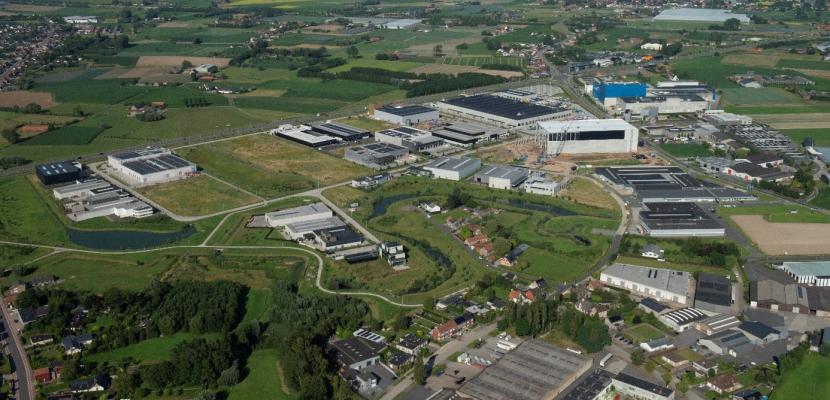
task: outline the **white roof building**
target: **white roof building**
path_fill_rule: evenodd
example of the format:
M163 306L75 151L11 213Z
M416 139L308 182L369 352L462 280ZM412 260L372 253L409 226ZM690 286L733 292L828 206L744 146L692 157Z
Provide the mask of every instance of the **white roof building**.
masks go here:
M423 169L429 171L437 178L459 181L471 175L481 167L481 159L470 157L455 158L447 157L443 157L434 160L424 166Z
M830 261L812 261L808 262L783 262L780 268L798 282L804 284L812 286L819 286L823 287L830 286Z
M660 301L664 301L682 305L688 304L689 300L688 296L690 288L691 275L687 272L616 263L608 267L601 273L600 280L607 285L628 290L635 294L645 297L652 297Z
M334 216L333 211L321 202L268 213L264 215L269 226L273 227L284 226L295 223L326 219Z
M601 153L617 153L636 152L638 144L638 128L621 119L588 119L584 120L560 121L547 121L539 123L540 131L547 134L547 154L560 154L565 153L578 154Z

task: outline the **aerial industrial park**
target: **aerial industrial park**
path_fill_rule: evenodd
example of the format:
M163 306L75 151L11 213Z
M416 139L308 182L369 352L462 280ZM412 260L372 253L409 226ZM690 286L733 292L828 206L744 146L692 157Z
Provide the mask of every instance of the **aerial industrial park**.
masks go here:
M147 1L136 3L81 1L0 1L0 289L2 293L0 398L33 399L518 400L789 400L830 398L830 24L825 2L637 3L610 1L504 1L472 2L244 0Z

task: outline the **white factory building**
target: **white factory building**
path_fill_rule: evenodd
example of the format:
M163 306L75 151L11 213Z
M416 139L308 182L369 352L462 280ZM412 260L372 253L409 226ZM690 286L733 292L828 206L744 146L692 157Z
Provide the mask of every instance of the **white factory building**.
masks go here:
M783 262L780 268L796 281L803 284L811 286L827 287L830 286L830 261L813 261L811 262Z
M266 213L265 219L269 227L274 227L285 226L289 224L310 221L310 220L330 218L334 216L333 211L324 204L320 202L293 208Z
M53 189L53 195L56 199L60 200L68 218L77 222L99 217L114 215L120 218L142 218L150 216L154 213L153 208L144 202L133 197L127 192L102 179L95 178L84 181L80 181Z
M457 158L444 157L433 160L422 168L432 173L433 177L443 179L458 181L466 178L476 172L482 165L480 159L471 157L463 157Z
M464 96L440 101L436 105L442 114L463 118L468 120L504 128L520 128L535 129L538 122L555 120L567 118L572 116L572 110L558 107L552 107L523 102L500 96L485 94L480 95Z
M547 135L546 142L547 154L552 155L566 153L575 154L598 153L619 153L636 152L638 144L638 128L621 119L588 119L586 120L560 121L548 121L539 123L541 132Z
M108 165L118 176L132 185L143 186L167 182L187 178L198 172L197 166L173 154L169 149L148 147L144 149L119 153L108 156Z
M525 168L506 166L493 165L485 167L474 176L474 182L484 184L491 188L508 190L520 186L529 176L529 171Z
M395 106L387 105L374 110L373 114L373 118L379 120L389 122L398 125L402 125L409 126L427 122L437 123L439 119L439 111L422 105L413 105Z
M664 96L628 97L618 97L615 109L616 113L628 113L641 116L662 114L688 114L702 112L707 109L709 105L709 101L697 95L668 95Z
M560 182L549 180L541 176L531 176L522 184L525 192L536 194L551 196L556 196L562 189L564 185Z
M690 287L691 274L687 272L677 271L625 264L615 263L603 270L600 277L601 282L607 285L631 291L634 294L676 304L685 305L689 300L688 295Z

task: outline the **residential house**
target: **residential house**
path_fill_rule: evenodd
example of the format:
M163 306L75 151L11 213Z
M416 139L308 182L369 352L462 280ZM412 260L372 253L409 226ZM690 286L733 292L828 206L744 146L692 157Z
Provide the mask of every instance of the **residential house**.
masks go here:
M395 348L406 354L412 355L416 355L421 349L427 347L427 341L424 339L414 334L411 333L404 336L399 339L398 343L395 344Z
M35 381L40 384L44 384L48 383L52 381L52 375L48 366L43 368L34 369L33 373Z
M401 370L408 365L412 363L414 359L413 355L395 351L393 351L387 359L387 366L396 372Z
M503 310L506 305L506 302L501 299L495 298L488 301L487 304L492 310L497 311Z
M733 392L743 387L742 386L735 376L729 373L725 373L709 379L706 383L706 387L720 394L729 393Z
M733 393L730 400L761 400L767 398L766 396L762 395L762 393L757 390L751 389L743 390L739 392Z
M516 265L519 256L529 249L529 245L525 244L520 244L508 252L505 256L498 260L498 265L505 267L511 267Z
M662 360L667 364L673 367L673 368L677 368L687 364L690 361L687 359L677 351L671 351L661 356Z
M651 243L644 246L641 253L641 257L656 259L664 259L664 250L657 245Z
M508 300L514 303L519 304L527 304L532 303L538 299L538 295L534 290L530 289L523 290L515 288L509 292L508 296Z
M453 294L440 299L436 304L436 308L439 310L445 310L451 306L460 305L464 300L463 296L459 294Z
M646 342L640 343L640 348L649 353L673 349L674 345L671 339L667 337L663 337Z
M700 377L708 377L711 370L713 374L717 374L719 370L719 366L717 362L709 359L703 359L692 362L692 368L696 375Z
M94 377L72 381L69 386L71 392L76 393L83 393L104 391L110 387L112 380L108 374L98 373Z
M86 334L78 336L73 335L67 336L62 339L62 345L66 354L71 355L80 353L84 348L92 343L93 339L93 334Z

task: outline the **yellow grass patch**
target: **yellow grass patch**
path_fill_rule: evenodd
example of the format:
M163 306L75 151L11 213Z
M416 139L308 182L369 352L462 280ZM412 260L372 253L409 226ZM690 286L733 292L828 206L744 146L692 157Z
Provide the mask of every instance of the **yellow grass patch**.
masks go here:
M808 223L770 223L761 215L734 215L730 217L740 228L766 255L809 255L830 253L827 247L827 239L830 235L830 224Z
M18 106L22 107L34 102L44 108L48 108L54 106L56 103L52 94L47 92L19 91L0 92L0 107L11 107Z

